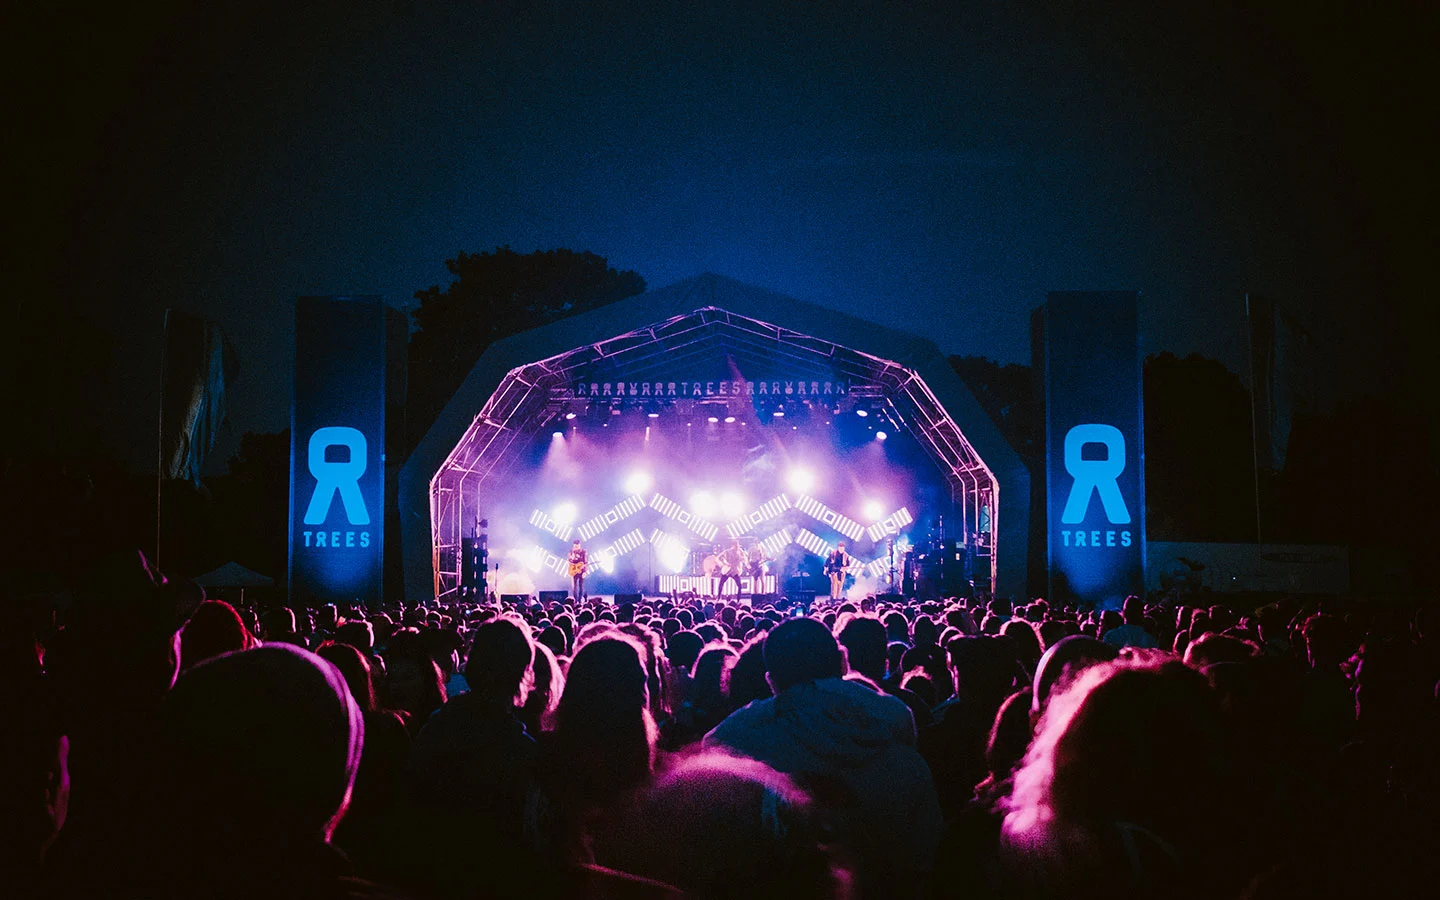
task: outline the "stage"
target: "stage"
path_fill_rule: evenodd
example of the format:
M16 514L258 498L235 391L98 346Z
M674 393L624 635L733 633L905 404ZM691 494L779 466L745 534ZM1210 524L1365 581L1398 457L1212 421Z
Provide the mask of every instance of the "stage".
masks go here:
M577 545L587 554L587 588L601 595L690 593L713 597L721 570L764 562L768 576L742 576L741 596L785 594L795 584L809 596L828 594L823 564L843 544L855 571L851 597L896 590L905 555L913 546L944 546L966 579L993 589L998 570L999 483L971 437L1018 474L1024 467L947 363L929 342L716 277L706 276L493 344L401 472L402 508L428 509L428 515L403 514L407 594L423 575L438 600L475 589L518 596L570 589L570 554ZM1024 531L1029 481L1007 495L1009 524ZM814 331L797 331L776 322L810 322ZM829 332L854 340L850 346L817 336ZM950 409L966 414L963 432Z

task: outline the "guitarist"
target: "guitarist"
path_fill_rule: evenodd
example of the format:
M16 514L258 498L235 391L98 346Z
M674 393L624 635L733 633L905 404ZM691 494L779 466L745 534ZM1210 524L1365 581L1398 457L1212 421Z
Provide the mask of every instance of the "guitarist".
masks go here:
M847 552L844 540L838 542L837 549L827 556L824 571L830 577L831 587L830 596L832 600L844 600L845 579L854 560Z
M738 601L741 591L740 576L745 573L748 563L748 557L737 538L731 546L721 553L719 558L722 569L716 593L717 598L723 596L725 585L733 578L735 585L735 595Z
M568 570L572 580L572 598L577 602L585 599L585 576L588 565L588 552L581 546L581 542L577 537L574 541L568 557Z

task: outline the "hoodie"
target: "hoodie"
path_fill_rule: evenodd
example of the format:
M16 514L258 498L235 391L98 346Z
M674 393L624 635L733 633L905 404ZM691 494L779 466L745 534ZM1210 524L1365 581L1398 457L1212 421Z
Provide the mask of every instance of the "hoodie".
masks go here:
M944 825L930 769L915 748L915 727L908 707L896 698L880 694L858 682L833 677L796 685L776 696L753 702L729 716L706 736L703 743L707 749L718 747L758 760L798 779L835 815L844 841L861 856L862 881L885 886L884 895L914 894L930 869Z

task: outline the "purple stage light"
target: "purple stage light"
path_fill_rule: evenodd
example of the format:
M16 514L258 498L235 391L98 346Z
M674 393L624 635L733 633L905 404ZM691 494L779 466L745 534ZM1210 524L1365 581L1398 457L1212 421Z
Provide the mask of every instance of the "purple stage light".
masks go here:
M690 498L690 507L695 514L706 519L713 519L719 510L719 505L713 495L704 490L694 493Z
M575 504L567 501L560 504L555 507L551 514L551 518L562 527L571 525L575 520L578 514L578 510Z
M888 437L887 433L883 431L877 431L874 438L878 441L885 441Z
M733 519L739 516L744 510L744 498L737 493L733 492L727 492L721 496L719 506L721 514L728 519Z
M814 473L807 469L795 468L788 473L787 484L791 491L802 494L812 491L817 483Z
M648 490L652 483L652 478L648 472L638 470L629 474L625 480L623 487L626 492L630 494L643 494Z
M885 509L884 505L880 502L875 500L865 501L862 509L864 517L872 522L879 519L884 515Z

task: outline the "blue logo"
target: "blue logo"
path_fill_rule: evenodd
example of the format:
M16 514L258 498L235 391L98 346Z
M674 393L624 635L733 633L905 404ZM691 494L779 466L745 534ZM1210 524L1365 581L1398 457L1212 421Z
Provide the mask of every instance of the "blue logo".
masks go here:
M347 519L351 525L369 525L370 519L358 482L367 469L367 440L361 431L349 427L331 426L317 429L310 437L308 448L308 467L317 484L303 519L305 525L323 525L327 519L335 495L339 494ZM326 451L332 447L343 447L349 450L349 458L342 462L326 461Z
M1125 469L1126 461L1124 438L1119 429L1107 424L1081 424L1070 429L1064 440L1064 466L1074 480L1060 520L1065 524L1078 524L1083 522L1089 507L1092 494L1098 493L1106 517L1111 524L1130 524L1131 517L1118 485L1118 478ZM1106 448L1107 457L1100 460L1086 460L1082 458L1082 448L1088 444L1100 444Z

